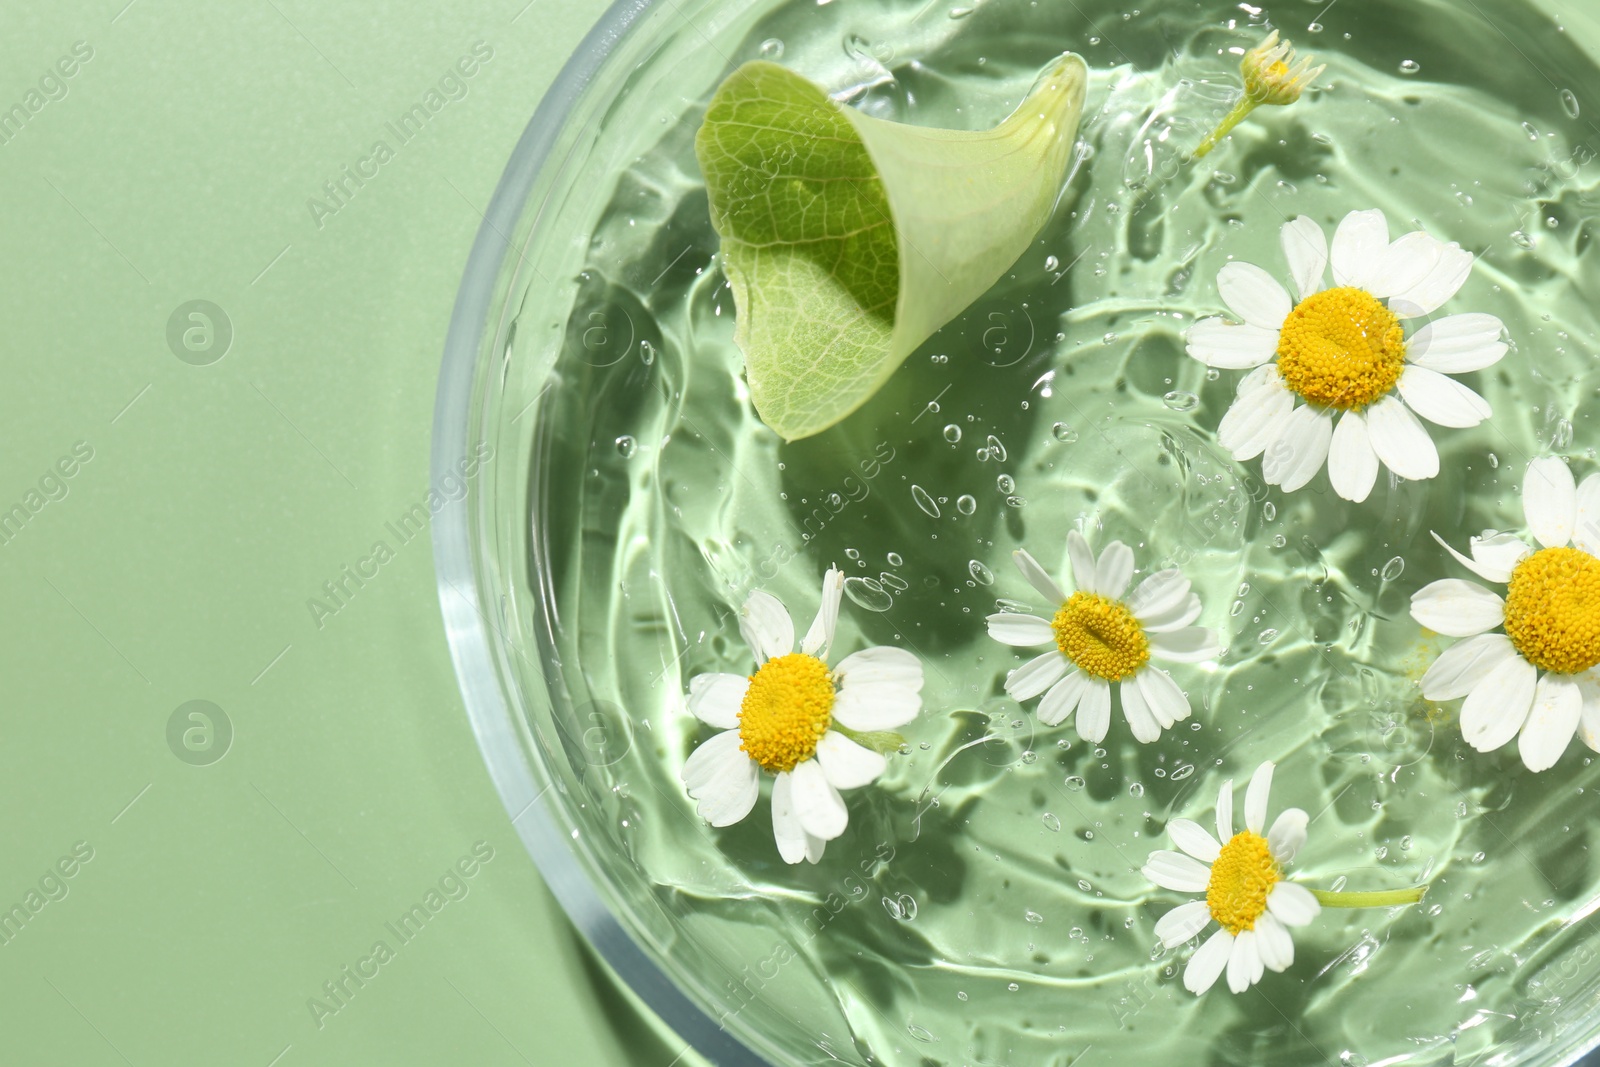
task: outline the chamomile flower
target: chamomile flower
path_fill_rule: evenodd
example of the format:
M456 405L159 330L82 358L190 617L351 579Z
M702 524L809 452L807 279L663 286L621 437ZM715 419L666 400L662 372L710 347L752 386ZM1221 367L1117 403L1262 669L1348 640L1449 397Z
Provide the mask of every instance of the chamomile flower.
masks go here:
M1465 697L1459 717L1464 738L1478 751L1495 751L1516 736L1522 761L1531 771L1543 771L1556 763L1576 732L1590 748L1600 751L1600 530L1600 474L1590 474L1580 485L1560 458L1541 458L1529 463L1522 492L1525 520L1537 548L1513 534L1489 532L1470 540L1470 559L1434 535L1456 560L1483 579L1508 586L1505 597L1475 582L1456 579L1436 580L1413 595L1410 612L1417 622L1447 637L1465 638L1439 655L1420 681L1423 696L1433 701Z
M685 762L681 775L700 815L715 827L741 821L757 803L761 770L775 777L770 799L778 852L787 863L820 860L826 842L843 834L849 817L840 790L866 786L886 770L886 757L868 744L887 741L883 734L911 721L921 708L922 667L914 655L894 647L872 647L846 657L830 669L827 661L836 628L845 576L834 567L824 577L819 613L796 650L793 621L781 602L764 591L752 591L740 613L740 630L758 665L750 676L720 673L692 677L687 707L699 720L722 731L698 746Z
M1221 122L1197 147L1194 154L1197 159L1206 155L1233 129L1257 107L1264 105L1286 106L1299 100L1306 87L1325 70L1325 65L1315 65L1313 56L1298 57L1289 41L1280 41L1278 31L1274 30L1258 46L1246 52L1240 66L1245 89L1234 107Z
M1439 473L1439 454L1422 419L1443 427L1473 427L1491 415L1490 405L1477 393L1448 376L1490 367L1506 354L1501 320L1485 313L1456 314L1432 321L1407 338L1403 321L1430 315L1458 292L1472 268L1472 254L1418 230L1390 242L1386 218L1380 210L1351 211L1338 226L1330 246L1320 225L1303 215L1281 227L1281 241L1299 303L1263 268L1239 261L1226 264L1217 279L1221 297L1241 323L1212 318L1195 323L1186 336L1188 355L1211 367L1250 370L1218 427L1218 441L1241 463L1261 455L1263 479L1287 492L1302 488L1327 463L1330 481L1340 497L1359 502L1368 498L1381 464L1402 478L1421 481ZM1324 273L1331 264L1334 288L1324 288Z
M1226 970L1230 991L1240 994L1261 979L1266 968L1281 973L1293 963L1294 947L1288 927L1308 925L1322 910L1316 896L1304 886L1285 880L1283 870L1307 840L1308 813L1298 808L1285 809L1267 829L1268 803L1274 764L1266 761L1255 770L1245 794L1245 830L1233 833L1233 781L1223 782L1217 800L1217 838L1193 820L1170 820L1167 830L1180 851L1153 851L1141 872L1157 886L1181 893L1205 893L1205 898L1180 905L1163 915L1154 927L1157 936L1168 949L1183 945L1215 921L1219 928L1195 952L1184 970L1184 986L1197 995L1205 993Z
M1055 648L1009 673L1004 689L1020 702L1044 694L1037 711L1042 724L1057 725L1076 710L1078 735L1095 744L1104 739L1110 724L1112 685L1119 687L1123 712L1137 741L1148 743L1159 738L1161 731L1190 716L1189 700L1168 673L1152 664L1152 658L1175 662L1198 662L1215 658L1221 647L1216 630L1193 625L1202 608L1187 579L1175 568L1150 575L1124 600L1134 569L1133 551L1118 540L1107 545L1098 560L1081 534L1074 530L1068 535L1068 551L1077 591L1068 596L1025 549L1014 552L1014 559L1025 580L1057 609L1050 619L1010 612L988 616L988 634L1003 644L1020 647L1054 644Z

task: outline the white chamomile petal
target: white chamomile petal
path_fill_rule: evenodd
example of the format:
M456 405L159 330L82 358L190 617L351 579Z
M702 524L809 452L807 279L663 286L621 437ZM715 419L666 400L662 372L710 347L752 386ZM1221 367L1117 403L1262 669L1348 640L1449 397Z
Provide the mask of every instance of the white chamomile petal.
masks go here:
M1548 548L1566 546L1572 540L1577 512L1577 495L1574 477L1565 463L1557 457L1543 457L1531 461L1524 479L1523 506L1528 527L1540 544Z
M1387 220L1380 209L1349 212L1336 228L1330 250L1330 262L1335 286L1364 288L1382 265L1389 245Z
M1019 702L1026 701L1043 693L1058 683L1072 667L1071 662L1058 650L1051 650L1040 655L1008 674L1004 687L1007 694Z
M1279 329L1264 329L1246 324L1232 324L1221 318L1208 318L1195 323L1186 334L1186 351L1189 356L1210 367L1228 370L1252 369L1267 363L1276 353L1279 341Z
M1591 555L1600 555L1600 474L1590 474L1577 486L1575 521L1572 544Z
M1359 503L1366 500L1374 486L1379 467L1379 461L1373 449L1366 421L1360 413L1352 410L1344 413L1338 420L1331 439L1328 463L1330 483L1341 498Z
M1071 530L1067 537L1069 561L1075 585L1078 590L1090 593L1096 593L1094 586L1096 567L1094 555L1087 541L1079 531Z
M1147 636L1152 657L1173 662L1204 662L1214 659L1222 651L1217 631L1206 627L1188 626L1170 632L1154 633Z
M845 575L835 566L831 566L824 576L819 610L812 624L800 645L800 652L825 660L831 647L836 629Z
M986 621L989 636L1000 643L1016 647L1031 647L1052 643L1055 639L1050 622L1039 617L1011 612L1002 612L988 616Z
M1415 365L1409 365L1403 369L1396 388L1408 406L1424 419L1441 426L1453 428L1469 428L1478 425L1492 415L1492 409L1484 398L1468 387L1441 373Z
M1167 832L1174 842L1182 851L1200 862L1208 865L1214 863L1220 853L1221 845L1205 828L1191 820L1179 818L1171 820L1167 825Z
M794 627L790 615L778 599L763 590L755 590L748 597L739 614L739 623L742 636L754 654L758 665L765 663L769 659L794 651Z
M1041 724L1048 726L1057 725L1076 710L1089 687L1090 675L1075 670L1052 685L1041 701L1037 713Z
M1155 934L1166 948L1177 948L1201 932L1211 920L1210 912L1203 899L1184 903L1168 911L1155 924Z
M738 717L749 683L748 676L723 673L710 673L694 676L690 682L688 708L695 717L708 725L721 729L732 729L738 725Z
M1112 541L1103 548L1096 565L1094 593L1115 600L1120 599L1126 591L1134 569L1134 557L1131 548L1119 541Z
M1151 853L1142 871L1143 875L1157 886L1176 892L1193 893L1205 891L1211 876L1210 868L1192 857L1172 850L1158 850Z
M1294 394L1284 385L1281 374L1272 363L1255 370L1240 383L1235 400L1225 413L1218 427L1218 443L1241 463L1260 455L1281 436L1294 407Z
M771 795L771 806L775 841L781 857L786 863L795 864L807 858L808 835L804 831L792 801L792 779L789 772L781 772L776 776Z
M1119 694L1125 718L1135 739L1141 743L1152 743L1160 738L1161 728L1138 687L1128 680L1119 685Z
M1493 315L1478 313L1464 313L1437 319L1422 327L1406 343L1406 359L1417 366L1447 374L1459 374L1484 369L1497 363L1509 349L1501 339L1505 331L1504 323Z
M1147 633L1160 633L1172 631L1187 627L1198 619L1203 609L1197 594L1190 593L1184 600L1163 612L1136 617Z
M1189 702L1182 690L1166 671L1152 666L1147 666L1135 674L1133 683L1139 687L1152 712L1163 729L1169 728L1177 722L1187 719L1192 711Z
M1451 700L1466 696L1491 672L1502 663L1518 655L1509 637L1502 633L1484 633L1459 642L1444 651L1426 671L1419 685L1423 695L1428 700Z
M1044 598L1048 604L1057 606L1067 601L1067 595L1036 560L1029 553L1022 549L1017 549L1013 554L1014 562L1025 580Z
M1281 434L1265 451L1262 464L1262 476L1267 483L1280 486L1284 492L1293 492L1308 484L1327 459L1333 434L1333 419L1330 412L1306 404L1293 411L1283 425Z
M1247 788L1245 813L1247 829L1254 834L1260 835L1265 831L1270 789L1275 765L1272 761L1265 761L1259 765L1253 774Z
M807 833L825 840L832 840L843 834L848 822L848 813L842 797L828 779L820 764L813 758L798 763L791 772L791 797L801 825Z
M1578 734L1583 741L1589 748L1600 752L1600 679L1593 670L1573 676L1579 688L1583 700Z
M1227 969L1227 977L1230 991L1236 994L1246 991L1256 979L1256 972L1263 965L1256 947L1256 935L1253 930L1246 930L1237 935L1231 948Z
M1280 229L1280 241L1299 299L1303 300L1321 290L1328 259L1328 245L1326 236L1320 225L1308 216L1301 215L1287 223Z
M1383 464L1400 477L1410 480L1424 480L1437 476L1439 469L1439 453L1426 429L1414 413L1392 395L1386 395L1370 405L1366 412L1366 419L1373 449Z
M1413 594L1411 602L1411 615L1418 623L1447 637L1471 637L1500 625L1504 622L1504 600L1497 594L1475 583L1459 579L1439 579Z
M1470 543L1471 557L1461 554L1435 532L1429 531L1435 540L1463 566L1489 581L1500 583L1507 583L1516 565L1532 551L1520 538L1510 534L1495 534L1487 538L1473 537Z
M841 732L829 729L817 743L816 757L828 782L835 788L841 790L859 788L876 780L887 768L887 758L845 737Z
M875 646L851 654L834 667L833 674L842 687L846 686L887 684L903 687L914 693L919 692L923 684L923 674L920 660L909 651L891 646Z
M1494 751L1507 743L1518 734L1527 719L1534 700L1538 673L1535 667L1518 655L1504 660L1480 680L1466 697L1460 713L1460 723L1464 739L1474 748L1481 752Z
M1441 242L1436 263L1422 280L1404 292L1395 294L1389 301L1389 307L1399 318L1406 319L1430 315L1455 295L1465 283L1470 274L1474 257L1454 243L1445 244Z
M737 731L730 730L718 734L702 743L684 763L683 778L689 795L696 800L698 814L713 826L727 826L742 820L755 805L759 792L759 766L739 749L740 739Z
M1310 891L1294 882L1278 881L1269 892L1267 904L1270 912L1281 922L1289 926L1303 926L1313 921L1321 911L1321 906Z
M1220 786L1216 808L1216 812L1218 839L1222 842L1228 842L1234 836L1232 815L1233 811L1233 779L1228 779Z
M1391 243L1382 255L1377 266L1366 287L1373 296L1382 299L1410 290L1425 280L1437 264L1442 247L1438 241L1423 231L1415 231L1404 235Z
M1077 731L1082 739L1091 743L1098 743L1104 739L1109 728L1111 696L1109 683L1100 678L1084 675L1085 687L1078 704L1076 720Z
M1125 605L1132 614L1143 623L1152 617L1160 616L1182 605L1191 588L1191 584L1177 568L1168 568L1146 577L1126 599Z
M1269 849L1275 859L1282 865L1292 861L1307 839L1308 814L1300 808L1289 808L1280 813L1273 823L1267 835Z
M1294 957L1293 939L1286 928L1270 911L1257 919L1254 929L1261 958L1267 968L1277 973L1285 971L1292 965Z
M1577 683L1568 676L1545 673L1537 681L1531 710L1519 734L1519 752L1526 767L1535 772L1546 770L1556 763L1576 733L1581 718L1583 695Z
M896 729L913 720L921 709L921 698L917 690L898 683L851 683L840 687L831 711L832 717L842 725L852 730L866 732Z
M1286 290L1269 272L1253 264L1236 261L1225 265L1218 274L1217 285L1222 299L1238 318L1248 325L1264 330L1279 331L1294 306Z
M1207 992L1220 976L1228 964L1235 937L1225 929L1219 929L1194 953L1185 969L1183 981L1186 989L1197 995Z

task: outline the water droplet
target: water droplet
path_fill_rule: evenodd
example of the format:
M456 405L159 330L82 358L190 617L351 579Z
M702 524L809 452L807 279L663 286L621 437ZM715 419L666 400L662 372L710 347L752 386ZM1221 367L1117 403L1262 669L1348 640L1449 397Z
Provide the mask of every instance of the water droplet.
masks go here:
M1402 557L1397 556L1390 559L1382 569L1380 577L1385 582L1394 581L1404 572L1405 562Z
M1146 791L1144 787L1141 783L1135 782L1129 785L1129 792L1132 797L1142 797Z
M957 510L964 515L970 515L974 514L977 504L975 497L965 494L957 498L956 504Z
M894 567L899 567L904 565L904 560L902 556L895 552L889 552L886 557L887 562Z
M1279 631L1274 628L1268 628L1261 631L1258 635L1258 643L1264 646L1273 642L1279 635Z
M959 1000L964 1002L968 1000L968 994L964 991L958 991L956 995Z
M989 435L987 439L989 458L992 458L999 462L1005 462L1007 458L1007 451L999 439L993 435Z
M1069 444L1077 441L1079 437L1078 432L1063 422L1056 422L1052 428L1052 433L1057 441Z
M852 548L846 548L845 553L846 557L852 560L860 560L860 554L859 550Z
M1264 520L1269 522L1275 520L1277 513L1276 505L1273 502L1269 501L1263 504L1262 511L1262 515Z
M903 921L911 921L915 919L918 910L916 900L908 894L901 893L893 897L884 896L882 900L885 908L893 918Z
M881 612L889 610L893 605L893 598L877 580L856 576L845 579L844 592L855 604L867 610Z
M1531 250L1534 246L1532 238L1526 233L1520 229L1514 231L1509 235L1512 242L1522 248Z
M955 444L961 440L962 434L961 428L954 424L949 424L944 428L943 433L944 438L950 443Z
M1180 781L1189 777L1193 774L1195 769L1193 765L1184 763L1175 768L1170 776L1170 781Z
M1006 498L1006 504L1011 507L1016 508L1021 508L1027 506L1027 499L1019 495L1013 495Z
M1307 32L1310 33L1315 34L1323 32L1325 28L1322 23L1315 21L1307 25Z
M1005 494L1009 494L1015 492L1015 483L1013 478L1007 474L1000 474L996 480L996 487L998 491Z
M1061 828L1061 824L1059 818L1052 813L1045 812L1042 816L1042 821L1046 828L1053 832L1059 832Z
M944 364L948 362L948 355L944 354L934 354L930 356L930 362L936 364ZM938 411L937 406L933 410Z
M1080 791L1086 786L1086 780L1079 776L1070 776L1066 778L1064 783L1067 789L1075 792Z
M932 518L939 518L941 514L939 507L930 494L919 485L913 484L911 488L911 493L915 502L919 508Z
M1184 391L1169 391L1163 397L1163 403L1172 410L1182 412L1190 411L1197 406L1199 399L1195 394Z
M912 1024L908 1023L907 1030L910 1035L915 1039L927 1043L931 1043L937 1041L931 1032L917 1024Z
M784 52L784 42L777 38L768 38L761 43L758 50L759 57L772 60L780 59Z
M974 559L969 561L969 572L974 580L983 585L992 585L995 579L993 573L980 561Z
M1272 545L1277 548L1282 548L1286 546L1287 542L1286 536L1282 534L1276 534L1272 540Z
M644 365L648 366L652 365L655 359L655 349L648 340L640 340L640 357Z
M1562 106L1571 119L1579 118L1580 108L1575 94L1569 89L1561 89L1560 96Z
M1401 62L1399 68L1399 72L1403 75L1414 75L1420 72L1420 64L1413 60L1408 59Z
M1043 916L1036 912L1030 909L1026 909L1024 913L1025 920L1032 924L1039 924L1044 921Z
M631 435L622 435L615 439L615 445L618 452L623 458L630 458L637 452L637 442Z
M1010 982L1007 987L1008 991L1015 992L1019 991L1020 985L1015 982Z
M1060 262L1056 256L1050 254L1045 261L1044 267L1047 272L1056 272L1060 267Z

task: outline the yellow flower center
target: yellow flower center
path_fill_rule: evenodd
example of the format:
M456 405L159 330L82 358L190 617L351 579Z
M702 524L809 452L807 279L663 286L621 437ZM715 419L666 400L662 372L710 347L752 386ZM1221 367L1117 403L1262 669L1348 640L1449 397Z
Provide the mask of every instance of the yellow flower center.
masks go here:
M1311 404L1345 411L1364 408L1389 392L1400 378L1406 350L1402 328L1396 315L1365 290L1349 287L1326 290L1302 300L1285 320L1280 335L1277 366L1287 386Z
M1057 612L1051 624L1059 650L1080 669L1108 681L1115 681L1133 674L1150 659L1149 643L1141 625L1123 603L1101 596L1080 591L1074 593Z
M1512 572L1505 609L1505 631L1522 657L1544 671L1562 674L1576 673L1600 665L1600 559L1573 547L1544 548L1521 561Z
M818 743L829 727L836 693L830 671L819 658L801 653L791 653L768 660L752 676L739 713L740 748L769 773L787 772L814 755Z
M1266 839L1248 830L1237 834L1225 844L1213 865L1206 898L1208 908L1216 921L1235 936L1244 931L1253 929L1256 922L1267 909L1267 898L1272 888L1281 878L1281 872L1272 856Z

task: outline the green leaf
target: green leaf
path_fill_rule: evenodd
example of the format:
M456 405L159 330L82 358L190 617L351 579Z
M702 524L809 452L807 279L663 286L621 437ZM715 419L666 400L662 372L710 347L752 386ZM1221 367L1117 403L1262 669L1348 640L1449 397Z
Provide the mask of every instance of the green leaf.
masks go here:
M820 86L776 64L755 60L736 69L715 92L695 145L737 310L736 341L743 353L753 402L763 421L788 441L813 435L837 423L868 400L909 353L993 285L1032 241L1056 204L1083 106L1087 70L1081 58L1067 53L1046 69L1018 110L992 131L945 131L878 120L833 102Z

